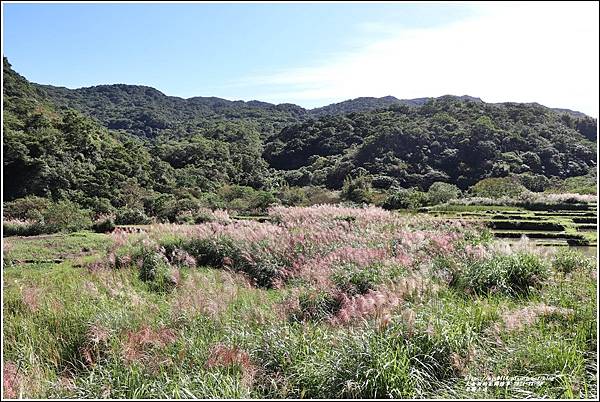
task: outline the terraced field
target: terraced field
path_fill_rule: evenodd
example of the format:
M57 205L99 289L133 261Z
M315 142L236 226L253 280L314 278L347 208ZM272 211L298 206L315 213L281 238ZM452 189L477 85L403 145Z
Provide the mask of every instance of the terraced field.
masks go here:
M453 219L476 220L484 222L498 238L519 238L525 235L540 245L597 246L597 203L580 203L578 204L568 204L548 205L543 210L539 204L524 206L470 205L443 205L423 209L422 211L435 216Z

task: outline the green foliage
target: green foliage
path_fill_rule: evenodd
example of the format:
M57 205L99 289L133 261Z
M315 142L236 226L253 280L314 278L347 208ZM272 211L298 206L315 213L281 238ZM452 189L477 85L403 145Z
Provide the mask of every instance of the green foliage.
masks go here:
M92 224L89 211L83 210L76 204L66 200L64 200L59 202L50 204L50 206L42 213L44 225L49 229L48 233L61 232L69 232L89 228Z
M298 321L308 321L319 322L324 320L333 315L340 308L341 304L340 300L324 290L307 289L298 295L298 311L293 312L291 319Z
M370 203L372 199L371 181L371 177L362 172L361 172L355 177L347 176L344 181L344 184L341 191L341 197L346 200L358 203Z
M549 273L547 264L537 255L522 252L508 255L497 255L485 260L472 262L465 267L455 282L455 286L479 294L486 294L499 292L515 296L528 294L532 289L541 287Z
M338 289L349 295L365 294L370 290L375 289L376 285L382 282L383 277L381 268L376 264L372 264L368 266L359 268L351 265L342 267L340 270L333 274L332 278Z
M245 186L231 186L227 185L220 188L217 193L224 201L226 208L243 213L256 214L265 213L269 206L277 203L277 199L273 193L269 191L254 190L253 188Z
M509 177L504 178L487 178L478 182L469 189L470 193L476 196L489 198L512 197L517 197L527 191L527 190L517 179Z
M47 227L40 221L22 222L24 221L3 221L3 237L14 236L33 236L47 233L51 233Z
M93 223L92 228L95 232L100 233L107 233L112 232L115 228L115 223L113 217L108 216L110 217L104 217L98 220Z
M139 261L139 279L147 283L150 290L161 293L172 291L177 283L171 272L171 268L168 262L164 256L152 248L141 246L138 253L133 256L133 261Z
M61 232L71 232L85 229L89 229L92 225L91 215L89 210L82 209L79 205L67 200L63 200L56 202L52 202L34 197L24 199L16 200L11 203L8 203L9 207L7 213L9 220L3 220L4 236L10 236L15 235L24 236L28 236ZM28 206L32 207L28 210L23 209Z
M589 259L579 252L569 248L565 248L567 249L562 249L556 254L552 260L552 267L556 270L565 274L570 273L577 269L588 271L594 267L594 263Z
M435 205L445 203L453 199L459 198L460 194L461 194L460 189L456 186L448 183L440 182L434 182L429 188L427 194L429 203Z
M303 206L308 204L308 198L305 190L299 187L295 187L285 186L277 191L275 195L283 206Z
M410 189L394 189L384 202L383 207L387 209L409 209L414 210L426 205L429 203L429 198L427 193L412 188Z
M51 203L51 201L45 198L34 196L27 196L27 197L18 199L4 203L3 209L4 217L10 219L28 220L29 219L39 219L44 211L48 209Z
M8 202L34 195L49 200L70 200L100 216L126 209L171 222L193 222L196 208L228 208L244 214L261 214L272 204L300 205L339 201L338 190L344 200L380 204L384 202L372 188L394 192L397 187L424 190L441 181L463 189L473 186L474 193L512 196L527 187L533 191L558 189L586 193L596 192L592 178L574 179L596 170L595 119L534 104L487 104L476 98L447 96L431 99L360 98L310 111L291 104L274 105L262 102L233 102L217 98L173 99L148 86L104 85L74 90L30 83L14 71L4 58L3 191ZM6 209L20 219L39 219L35 212L46 208L40 199L32 199ZM412 201L395 200L407 196L391 194L387 204L391 208L412 208L426 203L425 197L412 192ZM517 176L524 187L506 178ZM429 202L439 202L433 190ZM301 192L288 187L306 186Z
M286 170L284 177L294 178L293 183L297 185L296 177L302 178L302 185L325 185L331 188L342 188L345 176L361 167L376 178L375 187L386 188L396 185L406 188L417 186L424 190L437 181L454 184L463 190L487 177L501 177L513 174L529 173L562 178L585 174L589 168L596 166L596 153L594 143L568 125L553 110L537 105L527 105L510 103L493 105L476 100L453 97L442 97L400 111L392 107L369 112L359 112L341 116L329 116L287 127L265 145L264 157L272 167Z
M211 238L195 239L194 238L183 240L177 245L196 259L198 265L204 265L219 268L225 268L237 270L247 274L259 287L271 287L275 279L281 276L281 271L282 267L277 260L267 256L251 255L247 248L253 245L246 245L238 243L228 236L216 236Z
M139 209L133 209L125 208L117 211L115 219L115 223L118 225L141 225L150 223L150 219L146 215L143 210Z
M546 190L547 192L558 193L568 193L591 194L596 194L597 192L596 186L597 186L597 169L591 169L586 175L574 177L570 177L563 180L554 180Z
M305 187L304 191L308 199L308 205L330 204L334 204L340 202L340 196L336 193L321 187Z
M520 184L528 190L534 192L541 192L545 190L549 187L551 181L543 175L539 174L524 173L517 176L516 177Z

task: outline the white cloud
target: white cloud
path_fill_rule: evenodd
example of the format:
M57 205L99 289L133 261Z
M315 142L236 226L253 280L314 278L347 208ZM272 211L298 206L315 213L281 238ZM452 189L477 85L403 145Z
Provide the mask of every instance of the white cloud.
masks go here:
M389 24L379 28L387 33L384 38L345 52L332 55L317 63L264 75L244 78L245 82L264 91L257 99L275 102L294 102L302 104L319 104L363 96L379 96L392 95L402 98L409 98L449 94L477 96L488 102L514 101L519 102L538 102L551 107L566 107L598 116L598 3L553 3L477 4L477 16L439 27L423 29L398 29L391 34ZM376 32L378 27L371 21L362 26Z

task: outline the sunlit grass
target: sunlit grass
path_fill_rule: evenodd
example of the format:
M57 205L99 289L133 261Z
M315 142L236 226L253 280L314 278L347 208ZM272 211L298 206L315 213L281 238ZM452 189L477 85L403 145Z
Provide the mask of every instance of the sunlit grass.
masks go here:
M596 371L596 263L574 254L543 257L549 274L535 278L540 283L526 292L471 292L434 269L429 240L417 238L401 247L412 247L413 255L402 269L389 265L369 266L377 254L362 251L351 257L366 264L362 273L358 265L338 266L326 271L332 280L311 282L315 278L303 273L272 286L258 286L245 271L237 272L226 266L178 266L176 286L163 292L142 276L135 262L117 269L94 261L106 261L114 237L87 233L74 236L58 235L25 239L9 238L4 256L15 262L5 265L3 273L4 352L5 372L10 380L4 384L4 396L39 398L301 398L320 397L343 398L407 398L436 397L459 398L521 398L525 397L592 398L597 395ZM462 240L436 235L436 247L451 250L438 255L436 268L453 266L464 274L471 254L490 262L505 250L470 237ZM537 385L469 389L469 377L484 379L491 376L518 376L544 379ZM319 319L307 313L319 295L341 299L341 304L321 309ZM345 244L325 248L322 240L319 246L306 243L297 247L297 253L322 253L326 256ZM55 258L64 255L62 263L22 263L18 261ZM339 310L353 306L355 317L346 321L339 319ZM122 255L134 255L138 246L122 244ZM163 239L169 245L181 234L171 233ZM495 262L485 267L496 276ZM379 247L376 234L368 247ZM419 233L417 220L407 222ZM350 227L362 231L362 222ZM393 294L398 304L389 304ZM79 259L83 252L90 260Z

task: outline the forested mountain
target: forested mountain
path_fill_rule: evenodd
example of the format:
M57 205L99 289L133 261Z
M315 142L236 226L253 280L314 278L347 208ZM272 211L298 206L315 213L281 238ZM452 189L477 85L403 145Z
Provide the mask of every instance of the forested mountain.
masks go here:
M577 120L568 115L560 115L542 106L506 103L497 105L447 96L431 100L418 108L401 105L392 106L386 109L363 113L353 113L343 116L331 116L287 127L269 141L266 147L265 158L275 168L289 171L285 176L294 184L323 184L336 188L341 186L346 175L356 175L361 168L378 178L382 183L395 184L404 187L417 186L425 189L435 181L452 182L464 189L485 177L499 177L527 172L547 176L565 177L583 175L596 164L595 138L588 129L588 124L593 125L591 119Z
M4 196L9 200L32 194L56 199L67 198L94 210L136 205L147 199L173 200L191 194L210 194L228 183L268 190L285 184L323 186L334 189L340 188L346 177L368 174L376 187L385 188L392 186L427 188L433 181L447 181L464 189L483 178L527 173L540 176L561 178L583 175L596 165L596 119L571 113L560 113L540 105L511 103L490 104L468 96L399 100L393 97L356 99L311 110L292 104L273 104L257 101L232 101L211 97L180 98L168 96L150 87L127 85L103 85L75 90L31 83L13 70L4 58L4 138Z
M39 87L33 85L11 69L5 59L4 64L4 77L3 176L4 197L8 200L33 194L41 196L71 199L95 208L112 200L119 205L118 189L128 182L134 181L144 187L161 180L153 177L152 165L159 161L153 160L148 149L136 138L109 131L92 119L73 111L61 111L54 106Z
M193 133L195 129L204 127L207 122L240 121L247 122L265 136L273 134L288 124L296 122L308 112L299 106L286 104L277 105L256 101L231 101L214 97L195 97L187 99L165 95L156 89L144 86L115 84L117 85L102 85L74 90L46 85L37 86L46 93L50 101L58 106L72 108L96 118L109 129L120 129L141 137L153 138L161 134L180 136Z
M316 117L345 114L356 112L362 112L375 110L389 107L395 105L421 106L434 99L430 97L410 99L398 99L392 96L386 96L381 98L367 97L363 97L345 101L310 110L311 116ZM481 99L465 95L463 96L455 97L460 100L481 102Z

